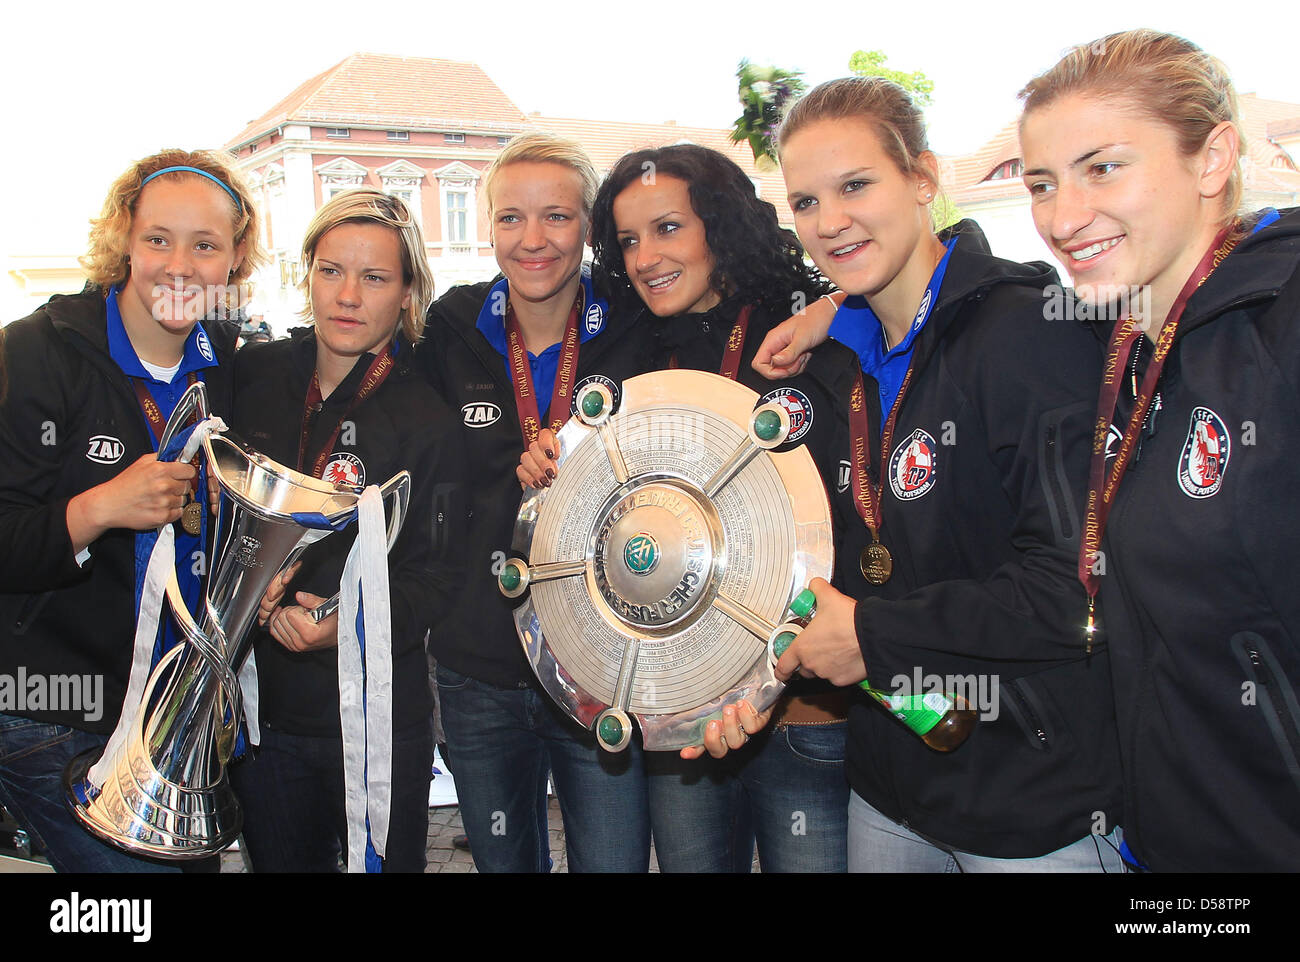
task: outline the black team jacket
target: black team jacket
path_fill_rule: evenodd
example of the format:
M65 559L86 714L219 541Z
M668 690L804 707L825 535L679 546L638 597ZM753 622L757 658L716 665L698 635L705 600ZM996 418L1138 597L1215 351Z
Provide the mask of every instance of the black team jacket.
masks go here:
M388 558L392 623L393 726L397 732L428 719L433 705L424 646L425 632L451 608L460 581L459 528L463 528L462 458L451 413L424 381L410 370L411 346L401 343L393 370L380 386L352 410L330 453L361 464L364 485L381 484L404 469L413 475L408 515ZM298 329L290 339L246 346L235 361L235 405L230 427L249 445L285 466L297 467L306 395L316 364L316 335L309 329ZM262 629L255 629L261 723L296 735L339 736L337 651L290 652ZM282 604L295 605L294 592L302 590L327 598L336 592L356 531L356 522L305 550L302 567L288 587ZM310 421L304 469L307 473L351 402L374 356L364 353Z
M134 530L111 529L94 542L84 568L77 566L66 522L67 503L76 495L112 479L154 447L131 382L108 353L104 292L89 286L81 294L56 296L32 314L4 328L0 407L0 583L0 672L17 682L20 669L27 676L103 676L102 702L96 719L79 712L0 707L1 711L107 736L114 728L125 696L135 629ZM212 413L226 415L229 401L229 364L238 331L236 324L207 318L202 323L221 366L204 372Z
M882 813L945 846L985 856L1011 858L1040 856L1121 823L1119 765L1108 653L1101 647L1086 656L1082 633L1087 601L1074 572L1101 360L1095 337L1085 322L1047 318L1056 275L1044 264L1021 265L991 257L975 225L962 225L934 311L914 342L912 382L899 411L889 463L881 465L878 434L873 431L872 471L882 490L881 540L894 556L893 576L878 589L847 565L848 593L858 599L855 622L869 679L877 690L914 692L918 677L922 693L941 677L974 703L985 694L985 715L966 742L951 753L936 752L875 703L855 708L850 717L849 778L854 790ZM860 520L844 545L854 556L870 539Z

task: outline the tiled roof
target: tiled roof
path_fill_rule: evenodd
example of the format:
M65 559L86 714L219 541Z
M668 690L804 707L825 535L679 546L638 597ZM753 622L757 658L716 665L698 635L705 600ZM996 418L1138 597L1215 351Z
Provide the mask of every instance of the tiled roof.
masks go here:
M312 123L334 126L367 125L397 128L514 133L527 126L523 113L477 65L452 61L357 53L307 81L246 126L227 146L239 146L287 122Z
M620 157L629 151L686 141L717 150L731 158L751 177L760 180L761 196L776 207L779 219L785 224L791 220L784 182L779 170L761 171L756 167L749 145L732 143L727 129L682 126L672 123L654 124L544 117L532 114L528 119L536 127L576 141L587 150L602 175L608 171Z
M1267 137L1271 129L1276 137L1281 131L1300 126L1300 104L1262 99L1254 94L1243 94L1239 98L1242 133L1247 143L1243 165L1248 189L1295 191L1300 179L1289 166L1290 157ZM955 204L1024 194L1020 180L984 181L988 174L1005 161L1021 157L1017 119L1009 122L975 153L942 159L942 183Z

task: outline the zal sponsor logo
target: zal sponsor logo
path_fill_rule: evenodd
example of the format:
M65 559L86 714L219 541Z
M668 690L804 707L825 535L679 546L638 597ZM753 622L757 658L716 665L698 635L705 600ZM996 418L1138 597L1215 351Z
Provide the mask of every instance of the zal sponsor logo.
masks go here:
M796 443L808 433L813 423L813 408L807 395L797 389L783 387L765 394L761 399L761 403L777 403L785 410L790 419L790 432L785 443Z
M851 483L852 471L852 464L846 459L841 459L838 466L836 488L837 492L842 494L847 491Z
M471 428L485 428L497 422L502 414L500 407L494 403L488 402L473 402L464 405L461 410L464 425Z
M1108 466L1113 459L1118 455L1123 436L1118 426L1111 422L1108 429L1105 444L1105 460Z
M113 464L118 462L124 454L124 445L120 440L114 437L102 435L90 437L88 444L87 459L100 464Z
M892 452L889 467L889 481L895 497L901 501L909 501L922 497L933 488L937 475L937 446L933 437L926 431L918 428Z
M151 938L151 900L146 898L125 899L103 899L83 898L74 890L68 899L57 899L51 902L50 932L57 934L130 934L135 942L148 942Z
M347 485L360 486L364 485L366 474L363 462L356 456L348 452L337 452L332 454L323 471L322 479L330 483Z
M1191 415L1189 430L1178 464L1178 483L1183 492L1193 498L1201 499L1213 496L1220 490L1230 455L1230 438L1223 420L1210 408L1196 406Z
M586 312L585 317L585 326L586 330L589 335L595 335L601 330L604 320L604 313L600 304L592 303Z
M918 330L926 317L932 300L932 291L927 288L913 320L912 326L912 330Z
M199 352L206 361L213 362L215 358L210 342L205 332L198 330L196 334L196 345Z

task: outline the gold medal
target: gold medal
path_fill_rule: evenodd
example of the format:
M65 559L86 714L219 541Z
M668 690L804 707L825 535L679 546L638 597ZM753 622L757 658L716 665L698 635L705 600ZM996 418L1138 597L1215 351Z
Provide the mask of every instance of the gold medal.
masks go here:
M865 580L874 585L883 585L891 578L893 562L891 554L887 548L877 540L874 541L863 549L860 556L860 568Z
M195 536L199 535L201 530L202 507L197 500L191 500L183 506L181 517L182 528L188 535Z

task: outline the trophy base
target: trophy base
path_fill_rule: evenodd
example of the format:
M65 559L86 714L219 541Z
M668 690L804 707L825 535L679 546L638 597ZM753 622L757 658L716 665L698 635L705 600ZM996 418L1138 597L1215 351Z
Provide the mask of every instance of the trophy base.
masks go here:
M111 771L101 790L96 791L85 777L102 752L94 748L75 757L64 772L65 801L77 821L92 834L115 847L133 855L170 861L187 861L218 853L235 840L242 826L242 813L224 772L218 785L192 789L164 779L147 761L133 766L124 759Z

